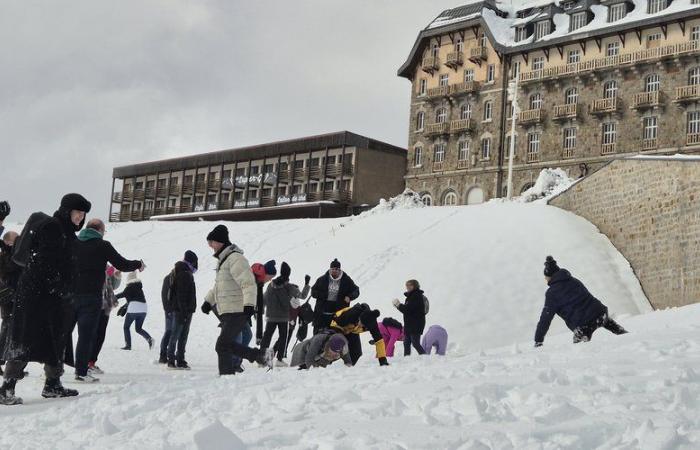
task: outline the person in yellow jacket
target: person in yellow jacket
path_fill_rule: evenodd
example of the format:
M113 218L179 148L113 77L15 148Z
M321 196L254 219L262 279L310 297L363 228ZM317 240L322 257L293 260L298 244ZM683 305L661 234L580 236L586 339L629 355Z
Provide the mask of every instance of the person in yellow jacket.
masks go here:
M367 331L371 334L380 366L388 366L385 345L377 324L377 319L381 313L377 310L371 310L369 305L363 303L342 309L335 313L331 322L330 328L343 334L347 338L350 356L353 366L358 361L362 354L362 347L359 335Z

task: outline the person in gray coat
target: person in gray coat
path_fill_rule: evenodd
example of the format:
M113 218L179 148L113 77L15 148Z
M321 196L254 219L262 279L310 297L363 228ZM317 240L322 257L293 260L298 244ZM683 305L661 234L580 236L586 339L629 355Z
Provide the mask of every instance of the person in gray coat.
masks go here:
M347 367L353 366L349 351L348 340L341 334L329 329L319 333L297 345L293 351L291 363L292 367L299 367L299 370L309 369L311 367L320 367L324 368L331 364L338 359L342 359Z
M311 278L307 275L305 278L305 287L300 291L298 286L289 282L289 278L291 274L291 267L284 261L281 266L280 275L269 284L264 294L265 315L267 320L261 343L261 349L266 350L270 344L276 328L279 330L279 343L287 342L288 325L290 316L290 309L299 307L299 299L307 296L310 289L309 282ZM277 360L277 366L286 366L284 359L284 348L280 346L275 349Z

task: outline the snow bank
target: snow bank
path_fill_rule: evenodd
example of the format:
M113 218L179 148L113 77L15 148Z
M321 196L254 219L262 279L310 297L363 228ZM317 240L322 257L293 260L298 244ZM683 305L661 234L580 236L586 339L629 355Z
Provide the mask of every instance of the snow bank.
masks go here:
M559 168L554 169L548 168L541 171L534 185L525 191L519 196L513 197L510 201L504 198L491 199L488 203L496 204L500 204L513 202L518 203L530 203L534 202L541 203L545 203L553 197L565 191L575 184L578 180L569 177L565 171Z
M392 211L403 210L407 210L419 208L424 208L425 206L422 201L420 195L412 190L407 188L404 192L388 200L380 199L379 204L370 210L359 215L363 217L368 215L381 214Z

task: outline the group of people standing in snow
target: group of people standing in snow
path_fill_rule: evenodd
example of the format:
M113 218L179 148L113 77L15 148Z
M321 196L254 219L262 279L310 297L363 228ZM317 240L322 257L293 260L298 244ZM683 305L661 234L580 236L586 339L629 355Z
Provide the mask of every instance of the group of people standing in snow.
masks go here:
M92 204L80 194L67 194L62 198L58 210L51 216L41 213L31 214L20 235L15 230L4 233L3 222L11 211L8 202L0 202L0 281L0 364L5 364L3 384L0 388L0 404L22 404L22 399L15 396L15 384L24 377L29 361L44 363L45 383L41 396L48 398L76 396L78 391L63 387L61 380L65 364L74 366L76 382L98 382L96 375L103 373L96 363L103 345L110 314L122 297L127 301L117 313L124 316L125 351L132 348L130 329L132 324L151 349L156 341L142 328L147 312L146 297L138 274L147 268L141 259L124 259L105 238L105 224L98 219L85 220ZM433 324L424 335L429 303L419 282L413 279L406 281L405 301L394 299L393 304L402 315L403 323L390 317L380 318L380 311L356 300L360 297L360 289L334 258L329 269L310 286L311 276L305 275L302 288L291 282L291 267L283 261L278 275L276 262L250 264L240 247L232 243L226 225L217 225L205 238L217 261L214 286L208 291L200 308L204 314L215 313L221 330L215 345L220 376L244 372L243 359L271 368L276 357L276 365L284 366L293 331L298 327L290 365L302 369L327 366L340 358L348 366L354 366L362 355L361 334L369 332L379 365L385 366L393 355L396 342L403 341L405 357L414 349L421 355L435 350L444 356L448 338L445 328ZM549 287L535 336L535 347L541 346L554 314L561 316L574 334L574 343L588 341L597 328L603 327L618 335L627 331L609 317L607 308L551 257L546 257L544 275ZM197 291L194 276L199 267L197 255L188 249L163 280L161 294L165 319L165 331L160 343L160 362L170 369L189 369L185 354L192 318L197 309ZM123 273L128 273L124 290L116 295ZM250 346L254 316L256 327L256 347ZM78 340L73 352L72 333L77 326ZM310 292L316 307L311 307L307 298ZM309 325L314 334L307 339ZM271 344L276 331L279 339Z

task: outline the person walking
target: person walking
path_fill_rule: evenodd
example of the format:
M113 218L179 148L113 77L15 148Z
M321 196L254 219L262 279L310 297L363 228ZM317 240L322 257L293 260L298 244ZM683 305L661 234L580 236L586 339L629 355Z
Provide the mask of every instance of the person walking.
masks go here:
M404 294L407 300L403 304L397 299L393 299L393 304L399 311L403 313L404 325L404 356L410 356L411 352L411 345L415 348L419 355L425 354L425 351L421 345L421 339L425 326L425 321L426 311L424 293L420 288L420 283L416 280L410 280L405 283L406 291Z
M253 362L269 365L271 358L270 352L263 351L257 348L246 347L236 342L235 338L240 334L247 322L254 315L256 298L255 281L250 266L241 249L230 242L228 230L225 225L217 225L207 236L206 240L218 262L214 286L207 294L201 308L203 313L208 314L213 310L218 315L221 329L215 348L218 356L218 367L220 376L235 374L233 356L239 356Z
M173 271L173 282L170 295L171 300L170 325L171 332L167 348L167 368L172 369L190 370L190 366L185 359L186 346L193 314L196 310L196 289L194 275L198 268L198 256L188 249L185 253L183 260L175 264Z
M330 265L330 269L323 275L317 279L311 290L312 295L316 300L314 311L314 329L313 333L316 334L322 330L328 328L336 312L349 306L351 302L359 297L360 293L359 288L349 276L341 270L341 263L335 258Z
M121 285L122 273L109 264L105 272L106 277L102 293L102 307L98 325L96 339L93 345L92 353L88 362L88 375L99 375L105 373L96 364L106 336L106 331L112 309L118 304L116 299L115 292Z
M153 347L154 341L150 334L142 328L147 315L147 305L142 283L135 272L131 272L127 277L125 289L120 293L116 295L116 299L125 298L127 302L127 307L123 329L125 341L125 345L121 350L131 350L132 345L130 330L131 324L135 322L135 331L146 340L150 350Z
M568 270L560 268L552 256L547 256L544 265L544 273L545 281L549 286L545 295L545 301L535 333L535 347L541 347L554 315L559 315L573 333L573 343L588 342L596 329L602 327L617 335L628 333L625 329L609 317L607 307L590 293L582 282L572 276Z

